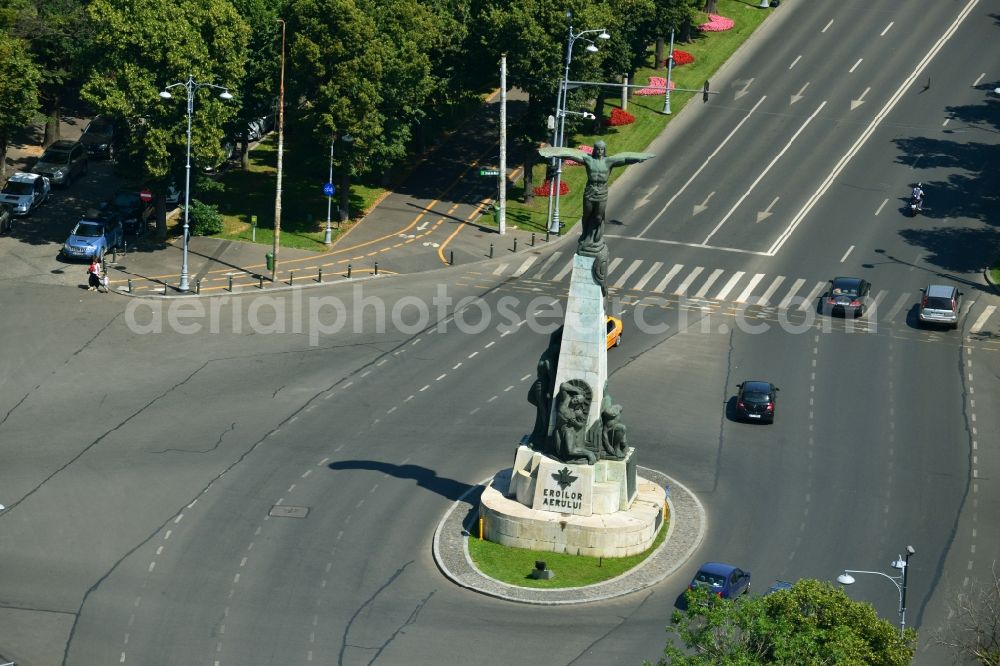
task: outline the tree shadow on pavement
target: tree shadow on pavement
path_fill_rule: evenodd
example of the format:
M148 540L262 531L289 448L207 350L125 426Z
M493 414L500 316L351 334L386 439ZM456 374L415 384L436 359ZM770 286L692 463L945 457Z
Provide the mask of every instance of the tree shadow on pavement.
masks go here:
M456 501L465 493L476 486L451 479L438 476L436 472L423 466L408 464L400 465L371 460L348 460L330 463L328 467L332 470L367 470L383 473L401 479L408 479L416 481L417 485L436 493L452 501Z

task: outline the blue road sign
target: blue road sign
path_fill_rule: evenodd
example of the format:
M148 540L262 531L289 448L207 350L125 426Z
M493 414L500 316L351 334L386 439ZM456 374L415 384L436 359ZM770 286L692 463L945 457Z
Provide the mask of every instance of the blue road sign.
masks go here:
M331 183L325 183L323 186L323 191L324 195L329 197L334 195L335 191L335 186Z

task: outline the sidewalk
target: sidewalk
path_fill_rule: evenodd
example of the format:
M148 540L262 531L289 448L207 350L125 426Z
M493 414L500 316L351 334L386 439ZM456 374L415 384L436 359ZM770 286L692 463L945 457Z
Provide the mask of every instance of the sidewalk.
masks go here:
M280 248L277 280L272 284L265 262L268 245L204 237L191 237L188 254L190 295L270 290L372 276L420 272L452 265L465 265L495 257L544 251L546 235L520 231L508 223L505 236L478 221L485 215L493 223L488 207L497 195L497 178L479 176L479 167L496 167L499 153L499 96L498 92L459 128L450 134L392 191L325 252L315 253L301 250ZM177 289L182 259L180 238L164 244L142 241L123 256L109 256L107 263L111 291L139 296L168 297L182 295ZM524 111L525 97L516 93L508 96L508 123ZM517 178L520 170L508 168L508 177Z

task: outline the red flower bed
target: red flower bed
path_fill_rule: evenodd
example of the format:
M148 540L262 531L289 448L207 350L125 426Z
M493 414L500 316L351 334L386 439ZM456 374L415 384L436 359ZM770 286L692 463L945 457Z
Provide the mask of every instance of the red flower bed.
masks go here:
M676 49L673 52L674 67L679 66L694 62L694 56L688 52Z
M550 196L551 187L551 181L544 181L543 185L534 188L533 191L536 196ZM569 187L565 180L560 180L559 193L560 196L565 195L569 193Z
M605 119L605 124L612 126L620 126L630 124L635 122L635 116L619 108L613 108L609 119Z

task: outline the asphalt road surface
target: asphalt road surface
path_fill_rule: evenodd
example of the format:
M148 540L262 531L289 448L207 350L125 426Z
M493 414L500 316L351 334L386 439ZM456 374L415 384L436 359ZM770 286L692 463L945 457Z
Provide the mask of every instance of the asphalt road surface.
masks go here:
M712 84L721 93L706 106L684 112L651 150L660 156L627 172L610 201L612 303L625 318L624 345L609 352L610 386L643 464L666 472L698 494L708 513L708 534L696 557L660 586L613 601L562 609L511 604L459 589L442 577L431 559L430 536L445 510L466 490L511 463L515 446L535 418L525 395L568 285L569 242L526 257L294 292L173 304L103 297L43 280L6 280L0 393L0 653L23 664L406 664L417 663L634 664L659 656L673 605L701 560L724 560L751 570L758 593L775 579L834 578L845 568L896 573L888 564L911 543L907 622L921 633L917 664L943 664L948 655L933 643L958 592L985 578L1000 552L995 523L1000 495L990 482L1000 471L996 442L1000 362L998 299L981 285L980 270L995 254L999 102L988 93L1000 81L998 23L987 2L931 3L916 14L895 2L782 3L761 34ZM930 331L916 325L914 305L927 282L959 284L966 296L959 331ZM870 279L876 305L857 322L816 312L825 281L841 273ZM771 380L782 389L773 427L730 420L736 383L750 378ZM848 592L897 622L897 589L878 576L860 575ZM918 179L928 193L924 216L904 217L905 196ZM14 237L0 241L6 262L23 248Z

